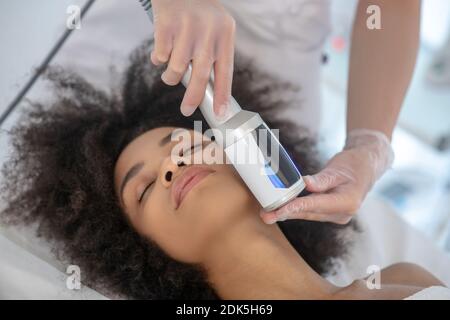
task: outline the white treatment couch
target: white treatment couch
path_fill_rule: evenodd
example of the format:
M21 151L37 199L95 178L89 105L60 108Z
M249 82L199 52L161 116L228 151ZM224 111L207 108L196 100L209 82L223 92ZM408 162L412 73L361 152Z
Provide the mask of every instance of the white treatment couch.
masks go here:
M111 65L115 66L115 72L120 72L126 64L129 52L152 33L151 26L137 1L109 0L96 2L82 22L82 29L75 31L57 55L53 63L73 68L98 85L106 87L111 83ZM355 278L365 276L367 267L374 264L383 267L396 262L405 261L418 263L432 272L450 286L450 257L419 232L404 222L391 207L375 196L369 196L364 204L358 218L364 231L355 237L349 260L341 262L339 272L329 279L337 284L345 285ZM52 253L49 244L35 237L33 228L6 228L2 226L0 230L0 299L106 299L104 295L84 286L79 290L67 289L66 282L69 275L66 271L67 265L58 261ZM41 83L37 83L26 98L41 98L43 94ZM1 151L7 153L5 146L7 142L6 137L2 134ZM9 128L14 124L15 114L8 123ZM3 159L8 157L3 154Z

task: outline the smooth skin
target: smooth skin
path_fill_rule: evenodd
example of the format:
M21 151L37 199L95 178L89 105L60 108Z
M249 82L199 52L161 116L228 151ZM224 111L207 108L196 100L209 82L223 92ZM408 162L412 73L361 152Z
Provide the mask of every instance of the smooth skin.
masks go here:
M382 271L382 285L380 290L368 290L365 280L358 280L346 287L335 286L315 272L292 247L276 223L268 226L259 218L258 213L261 207L230 164L207 164L202 163L194 164L192 160L196 152L205 152L210 143L190 154L183 153L183 157L189 165L181 166L174 162L173 149L178 142L172 141L161 145L165 137L177 128L161 127L146 132L134 139L123 151L116 162L114 176L116 192L124 213L131 224L139 234L155 242L170 256L178 261L199 264L206 270L206 276L220 296L226 299L402 299L426 287L442 284L428 272L417 266L409 264L395 265ZM204 166L213 171L190 190L179 207L174 206L171 196L171 188L190 166ZM133 167L140 163L144 164L139 169L120 192L123 181ZM171 180L167 180L167 171L172 171ZM191 131L192 139L201 133Z
M324 169L312 176L304 177L306 188L313 193L308 196L295 199L280 209L268 213L261 210L260 217L267 223L288 219L300 219L331 222L341 224L347 224L357 212L366 195L376 181L389 166L392 160L390 141L415 65L419 40L420 12L421 0L396 1L386 0L360 0L353 28L349 75L347 118L347 134L361 128L384 135L385 139L375 140L373 135L365 136L365 143L353 148L345 148L328 162ZM213 69L215 74L214 109L217 115L223 114L230 97L232 80L235 31L235 21L217 0L153 0L155 19L155 48L151 55L152 62L157 65L167 63L167 68L161 77L167 85L177 85L191 60L193 64L193 73L181 105L181 112L187 116L191 115L203 99L208 77ZM377 5L381 7L382 30L369 30L366 25L368 15L366 11L369 5Z

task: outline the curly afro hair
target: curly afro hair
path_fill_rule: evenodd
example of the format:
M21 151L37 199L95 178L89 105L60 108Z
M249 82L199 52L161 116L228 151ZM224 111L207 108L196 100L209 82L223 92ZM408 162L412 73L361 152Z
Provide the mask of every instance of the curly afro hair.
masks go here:
M161 68L151 68L148 58L152 42L148 41L131 53L129 66L124 74L121 89L108 92L97 89L75 73L54 67L47 70L46 74L55 96L51 103L30 102L22 116L24 120L11 131L13 150L10 160L2 167L3 180L0 193L7 207L0 215L5 224L39 224L38 234L51 242L55 252L64 262L77 264L84 270L82 282L102 292L133 299L219 299L199 266L181 263L170 258L154 243L141 237L127 222L114 191L113 179L114 165L123 148L138 135L153 128L168 126L193 129L193 121L203 119L198 110L189 119L181 115L179 108L185 89L181 85L170 87L160 81ZM287 106L289 102L273 98L277 92L296 89L273 79L252 67L250 63L237 58L232 94L246 109L260 113L270 127L279 129L281 142L305 174L315 173L319 167L313 142L305 130L288 121L276 118L280 108ZM348 237L343 235L343 231L356 229L353 222L345 226L297 220L289 220L278 223L285 236L310 266L322 275L332 272L335 259L345 254L348 247Z

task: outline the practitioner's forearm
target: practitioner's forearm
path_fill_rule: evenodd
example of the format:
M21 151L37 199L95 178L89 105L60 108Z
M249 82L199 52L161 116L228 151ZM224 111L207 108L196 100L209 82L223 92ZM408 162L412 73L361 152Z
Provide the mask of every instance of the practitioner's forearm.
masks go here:
M378 130L384 133L390 138L397 121L400 110L415 67L419 38L420 12L420 0L397 1L387 0L360 0L353 29L350 62L348 94L347 131L358 128ZM366 11L369 5L379 5L381 12L381 29L369 30L366 22L369 15Z

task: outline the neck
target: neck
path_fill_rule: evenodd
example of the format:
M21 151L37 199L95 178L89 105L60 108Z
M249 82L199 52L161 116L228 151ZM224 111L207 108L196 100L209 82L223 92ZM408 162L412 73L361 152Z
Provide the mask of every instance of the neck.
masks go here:
M251 212L233 228L222 235L218 236L216 240L211 243L204 257L203 265L206 270L208 279L218 294L223 299L323 299L335 288L312 269L311 269L291 245L281 231L277 224L267 225L262 222L257 212Z

